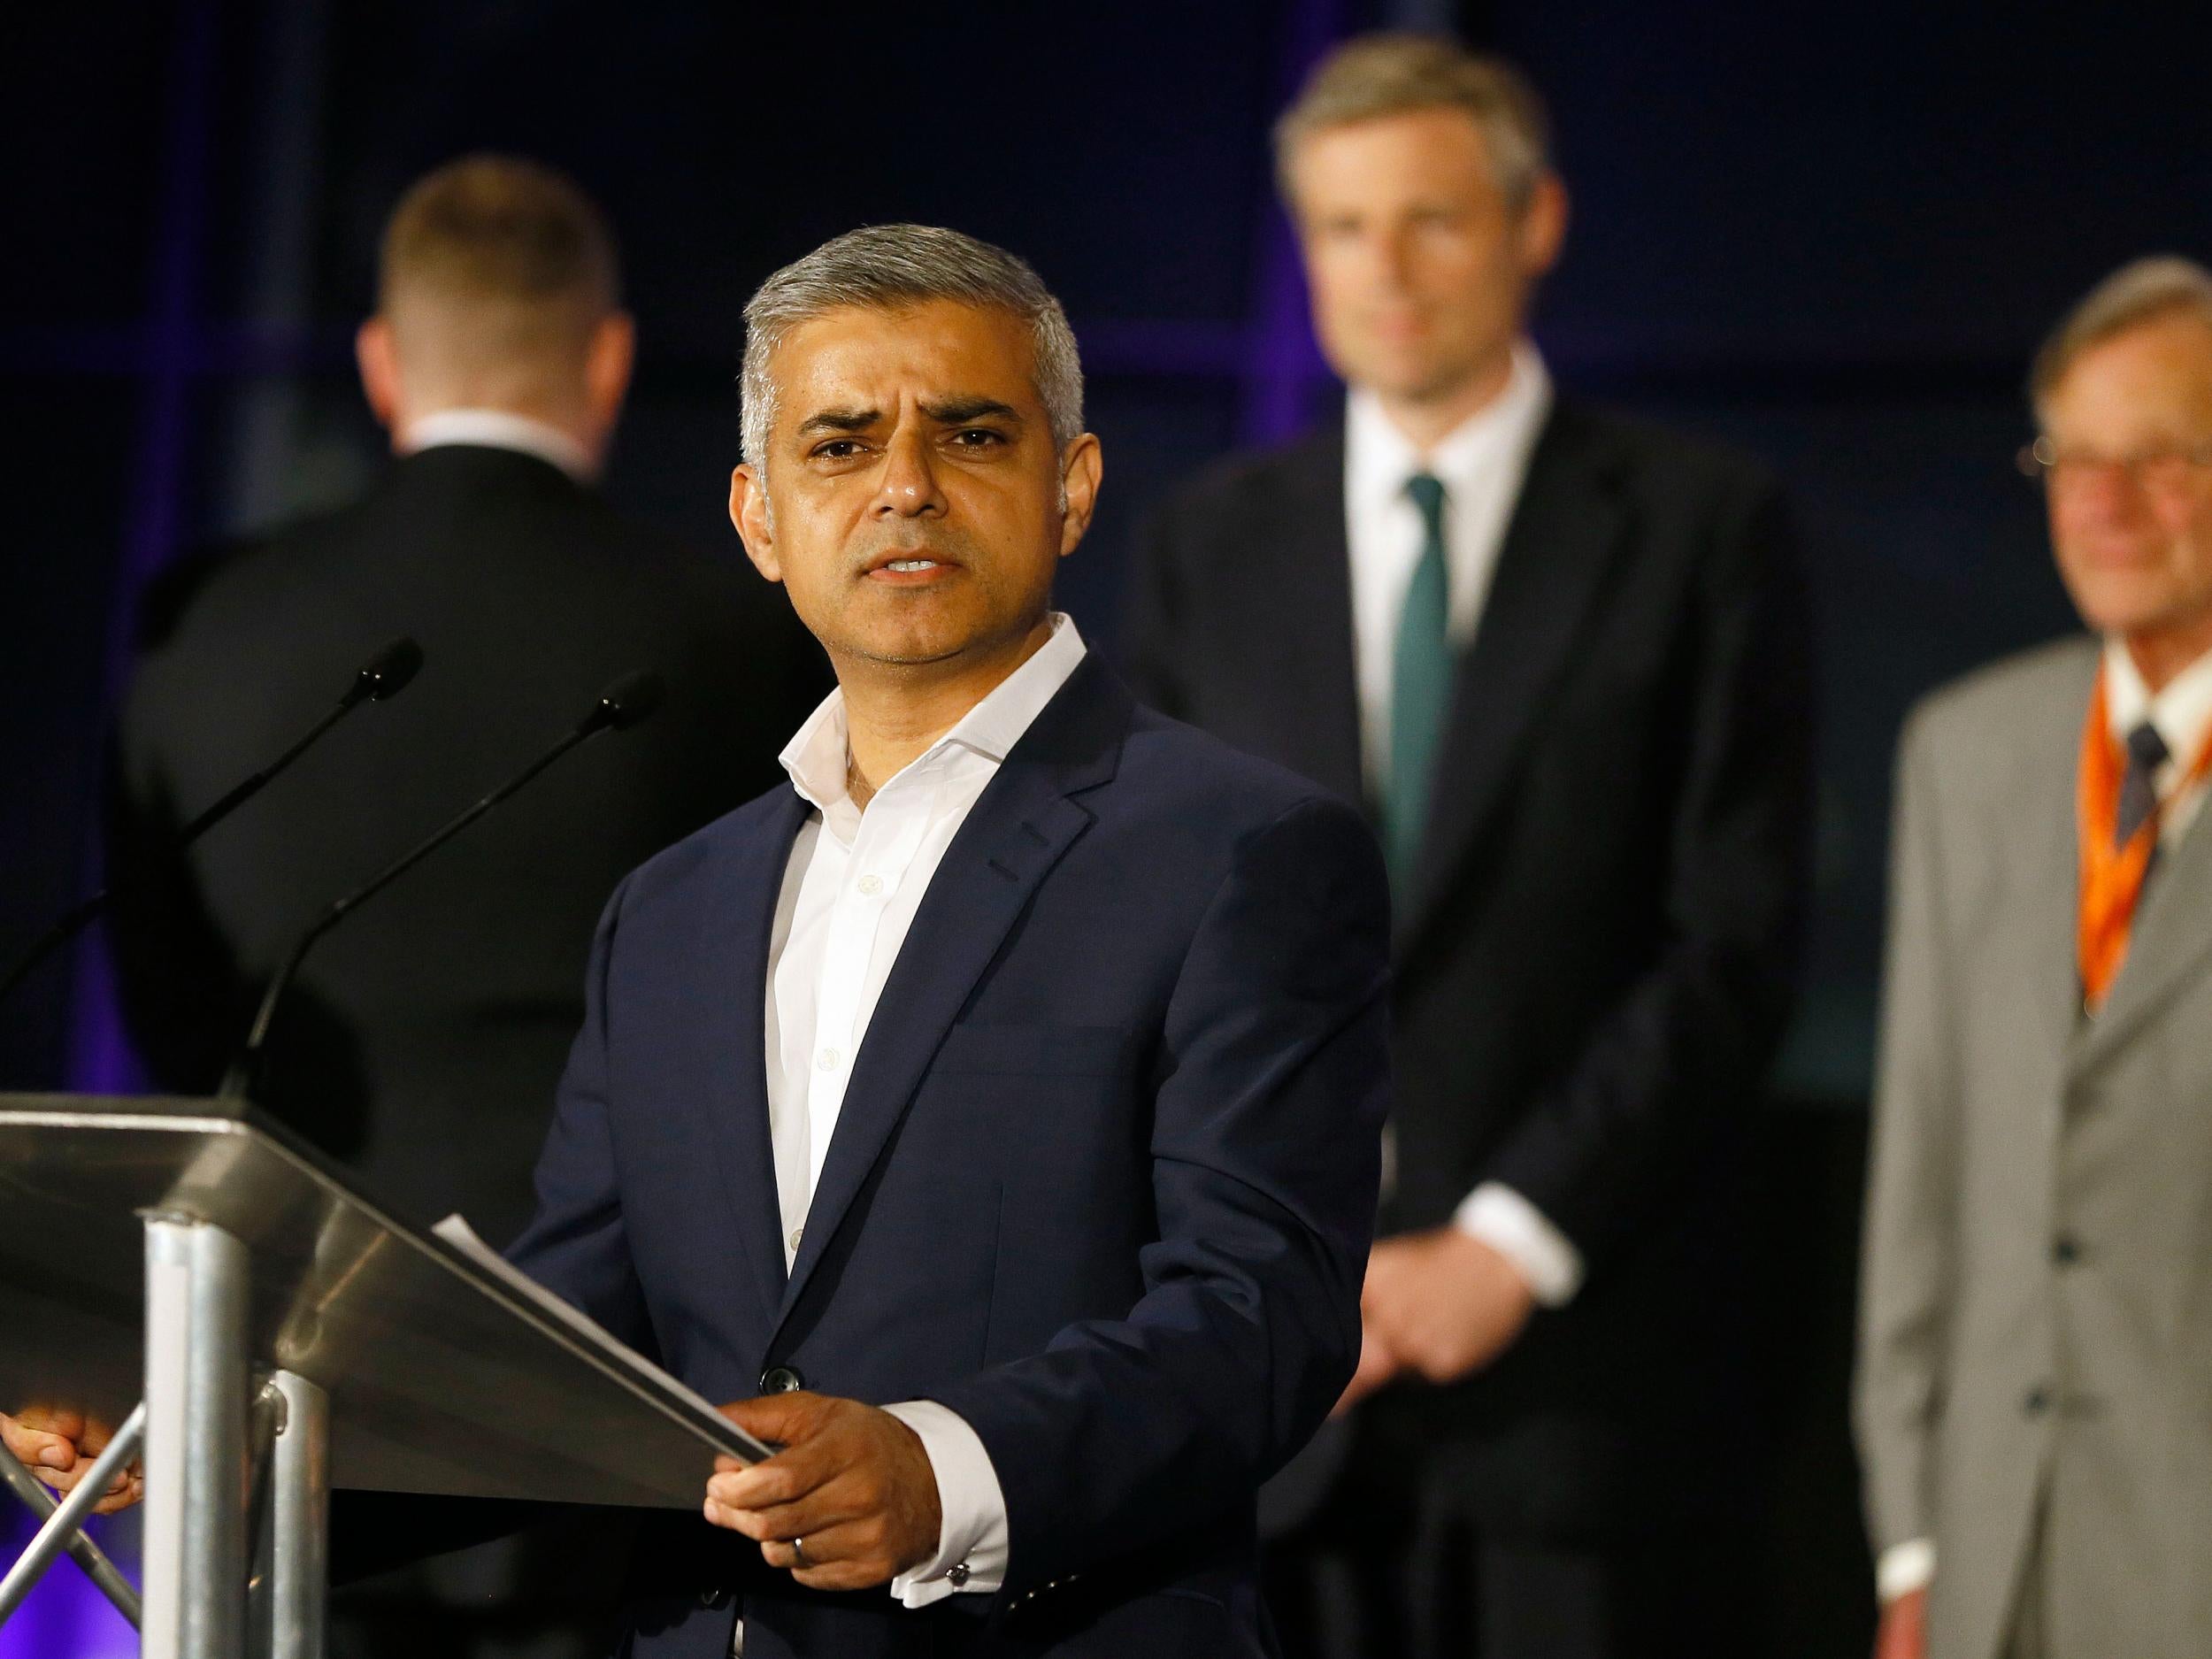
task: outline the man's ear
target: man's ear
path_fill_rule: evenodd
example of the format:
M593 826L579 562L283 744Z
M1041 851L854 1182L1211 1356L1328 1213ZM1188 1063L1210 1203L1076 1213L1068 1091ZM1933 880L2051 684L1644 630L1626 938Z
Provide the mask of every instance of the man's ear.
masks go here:
M356 333L355 350L357 364L366 402L378 422L386 428L395 444L398 442L403 397L402 375L391 324L384 317L376 314L364 322Z
M772 521L762 470L751 464L741 464L732 471L729 514L751 563L767 580L780 583L783 577L776 549Z
M1098 437L1087 432L1072 442L1061 457L1062 485L1065 502L1059 556L1064 557L1077 549L1093 518L1102 476L1102 449Z
M1521 218L1519 234L1521 265L1525 276L1532 280L1549 273L1561 256L1570 219L1570 202L1564 183L1556 173L1546 171L1538 177Z
M635 354L635 329L634 319L626 312L616 311L603 319L594 329L585 362L585 388L589 417L596 431L610 434L616 425L633 376Z

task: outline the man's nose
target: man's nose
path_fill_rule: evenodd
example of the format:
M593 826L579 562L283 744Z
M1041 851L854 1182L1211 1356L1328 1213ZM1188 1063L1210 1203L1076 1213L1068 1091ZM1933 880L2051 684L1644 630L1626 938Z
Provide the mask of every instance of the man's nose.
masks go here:
M945 504L932 463L933 458L923 433L911 429L895 433L887 447L872 511L879 516L911 517L943 511Z
M2077 479L2070 480L2071 498L2069 503L2077 518L2095 524L2130 520L2138 516L2145 503L2139 480L2124 462L2105 462L2090 465Z
M1386 290L1394 296L1403 295L1410 287L1412 252L1410 234L1402 227L1393 227L1384 232L1379 240L1376 267L1378 279Z

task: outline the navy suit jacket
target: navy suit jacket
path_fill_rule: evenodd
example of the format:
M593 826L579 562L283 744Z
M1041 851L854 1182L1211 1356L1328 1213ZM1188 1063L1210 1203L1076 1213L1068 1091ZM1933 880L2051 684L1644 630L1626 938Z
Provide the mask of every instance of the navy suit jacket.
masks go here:
M1348 1378L1359 1348L1358 1294L1376 1208L1379 1128L1386 1108L1387 899L1379 854L1359 815L1300 779L1139 707L1101 662L1088 658L1013 749L953 841L918 913L861 1048L793 1270L786 1278L765 1096L762 1009L772 913L805 804L789 787L763 797L656 857L623 883L603 917L589 971L587 1010L537 1174L540 1214L511 1253L519 1264L714 1400L751 1396L780 1368L811 1389L875 1403L933 1398L964 1417L989 1451L1008 1505L1011 1558L1002 1590L907 1610L884 1592L813 1594L764 1566L755 1545L690 1515L662 1517L632 1586L627 1655L720 1659L741 1613L749 1659L809 1655L1218 1655L1273 1651L1254 1575L1255 1489L1310 1435Z

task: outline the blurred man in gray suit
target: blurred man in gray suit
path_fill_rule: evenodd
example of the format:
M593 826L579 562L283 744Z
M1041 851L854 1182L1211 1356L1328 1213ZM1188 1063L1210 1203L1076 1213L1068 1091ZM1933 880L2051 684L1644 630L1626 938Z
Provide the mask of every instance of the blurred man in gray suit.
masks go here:
M2031 383L2040 435L2022 463L2045 480L2056 563L2090 633L1997 664L1935 695L1908 723L1901 757L1888 962L1867 1228L1856 1416L1884 1605L1879 1659L2149 1659L2212 1653L2212 831L2202 810L2212 757L2212 273L2177 258L2130 265L2088 295L2041 351Z

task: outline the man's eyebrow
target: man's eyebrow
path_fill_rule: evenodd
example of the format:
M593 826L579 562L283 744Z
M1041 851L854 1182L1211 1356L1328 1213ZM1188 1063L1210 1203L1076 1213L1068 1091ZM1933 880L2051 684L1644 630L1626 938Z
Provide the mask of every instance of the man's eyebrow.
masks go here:
M831 409L817 412L801 422L796 429L797 435L805 436L822 432L853 433L865 431L881 419L880 411L873 409L859 411L842 409Z
M995 399L979 396L956 398L935 403L924 403L918 406L922 414L933 422L942 425L959 426L987 419L1001 419L1019 426L1021 416L1013 407Z

